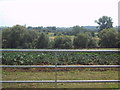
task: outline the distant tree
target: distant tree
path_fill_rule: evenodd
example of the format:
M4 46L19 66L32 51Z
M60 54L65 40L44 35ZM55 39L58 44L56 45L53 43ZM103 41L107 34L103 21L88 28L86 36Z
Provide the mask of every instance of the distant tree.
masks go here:
M28 26L27 28L28 30L32 30L33 29L32 26Z
M76 35L80 33L81 32L85 32L86 30L86 29L77 25L75 26L74 26L72 31L73 35Z
M34 31L30 30L32 31L26 31L21 38L21 42L19 43L21 43L21 47L24 48L36 48L35 45L36 41L38 38L38 33Z
M67 49L72 48L72 41L70 37L64 36L59 36L55 38L54 43L54 48L56 48Z
M96 23L100 26L97 27L99 30L100 31L104 29L112 28L113 26L112 27L113 21L112 23L112 18L107 16L103 16L101 17L97 20L95 20L95 24Z
M117 35L118 33L116 29L112 28L108 29L103 29L100 34L100 38L99 36L100 40L100 46L106 48L115 48L117 45L118 40L117 39Z
M37 40L37 33L35 31L31 31L27 30L25 26L17 25L14 26L10 28L7 28L3 30L2 31L2 47L5 48L35 48L34 45L35 47L34 42L36 38Z
M42 33L41 33L38 38L36 44L36 48L42 48L40 49L47 48L48 48L49 42L49 38L46 34Z
M22 38L24 34L26 31L26 27L24 26L18 25L16 25L10 28L8 28L4 30L3 30L2 34L3 32L3 38L2 42L3 40L3 45L6 45L2 47L5 48L22 48L21 43Z
M56 31L56 27L54 26L51 27L51 26L43 28L47 31L45 32L55 32Z
M118 26L118 32L120 32L120 26Z
M120 32L118 32L117 37L117 48L120 48Z
M10 48L10 38L9 34L11 30L10 28L5 28L7 29L3 29L2 32L2 48Z
M96 40L95 42L93 38L92 40L92 36L91 33L87 32L83 33L80 33L74 38L73 42L74 48L83 48L96 47L97 43L96 45Z
M53 25L52 30L56 30L56 27L54 26Z

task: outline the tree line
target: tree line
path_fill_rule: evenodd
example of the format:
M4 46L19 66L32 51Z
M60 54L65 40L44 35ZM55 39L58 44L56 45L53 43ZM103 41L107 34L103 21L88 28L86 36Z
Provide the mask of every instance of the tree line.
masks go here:
M117 29L112 26L113 23L111 18L106 16L104 16L95 21L98 25L98 32L91 32L82 27L78 26L79 25L72 27L73 28L67 31L67 29L64 33L64 30L62 33L58 32L55 31L56 29L56 27L46 27L50 30L54 31L53 33L54 33L53 37L55 38L51 39L48 31L47 30L43 32L38 32L38 31L33 29L29 30L25 26L17 25L16 25L12 27L3 29L2 32L2 48L13 48L34 49L39 49L48 48L53 49L51 48L64 49L69 49L73 48L77 49L82 48L119 48L120 46L120 40L119 38L120 34ZM29 29L31 28L30 26ZM43 27L38 27L41 28Z

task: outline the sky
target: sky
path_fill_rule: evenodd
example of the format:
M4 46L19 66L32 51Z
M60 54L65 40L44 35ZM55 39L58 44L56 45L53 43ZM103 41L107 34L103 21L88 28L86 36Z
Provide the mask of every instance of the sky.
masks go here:
M113 22L113 26L117 26L118 24L118 4L119 0L0 0L0 26L12 26L17 24L29 26L44 26L44 27L48 26L67 27L72 27L76 25L83 26L97 26L97 25L94 21L99 19L99 18L103 16L107 16L111 17L114 23Z

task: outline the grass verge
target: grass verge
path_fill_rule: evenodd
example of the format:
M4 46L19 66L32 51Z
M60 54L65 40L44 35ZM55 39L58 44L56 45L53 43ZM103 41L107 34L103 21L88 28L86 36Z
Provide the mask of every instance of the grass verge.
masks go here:
M57 76L58 80L117 80L119 79L118 75L118 71L114 70L106 70L100 71L102 70L96 71L98 70L83 69L85 70L77 70L63 71L57 72ZM53 71L48 72L48 71L31 72L31 71L26 72L24 71L18 71L12 72L14 71L10 72L12 71L3 70L2 75L2 79L5 80L54 80L55 78L55 72ZM119 85L120 83L57 83L57 87L60 88L120 88ZM3 83L3 88L55 88L56 84L54 83Z

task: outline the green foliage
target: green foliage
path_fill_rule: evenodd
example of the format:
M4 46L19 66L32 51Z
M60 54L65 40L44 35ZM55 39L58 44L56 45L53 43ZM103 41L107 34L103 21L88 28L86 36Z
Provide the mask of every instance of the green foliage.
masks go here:
M31 30L31 27L29 27L29 31L25 26L18 25L15 25L15 26L8 28L3 29L5 30L1 30L2 32L2 48L15 48L26 49L45 48L59 48L63 49L78 48L93 48L100 47L109 48L110 47L114 48L118 48L120 45L120 40L119 36L120 36L118 31L112 28L107 29L103 29L102 31L98 33L99 32L90 32L86 31L86 29L82 27L78 26L71 27L70 30L66 31L68 29L64 28L62 28L66 30L65 31L61 29L56 32L55 31L56 27L47 27L50 31L50 29L55 32L52 33L50 33L46 28L38 27L38 29L42 29L43 31L40 31L40 32L36 30Z
M102 17L97 20L99 21L95 20L95 21L99 26L98 27L99 31L103 30L104 29L112 28L113 26L112 27L113 21L112 23L112 18L107 16L102 16Z
M38 38L36 44L36 48L48 48L49 43L49 39L48 36L43 33L41 33Z
M36 48L35 45L37 37L38 39L38 34L34 31L26 31L22 37L21 44L21 48Z
M73 44L75 48L82 48L95 47L97 46L96 41L95 42L94 37L93 39L91 33L85 32L87 33L79 33L74 39Z
M37 37L37 33L33 31L27 31L27 29L23 26L17 25L15 26L11 27L13 28L8 28L2 31L2 44L3 42L2 47L5 48L34 48L33 41L34 43L34 41Z
M99 47L98 44L98 40L97 39L92 37L91 39L90 37L90 40L88 44L88 48L94 48Z
M56 48L67 49L72 48L72 41L70 37L64 36L59 36L55 38L54 43L54 48Z
M21 44L21 40L23 35L25 31L26 30L24 26L17 25L12 27L9 35L10 45L11 48L20 48L21 45L19 44Z
M117 33L116 29L110 28L112 29L105 29L101 31L100 36L100 45L101 47L105 47L112 48L117 47L117 43L118 39L117 40L118 31Z
M120 32L118 32L117 35L117 44L116 42L117 48L120 48Z
M77 25L75 26L74 26L72 31L73 35L77 35L79 33L87 31L86 30L86 29Z
M9 48L10 46L9 42L10 43L9 37L10 29L8 27L6 30L5 28L2 32L2 48Z
M116 53L114 52L98 52L94 53L93 51L93 53L81 52L60 52L56 54L56 52L33 52L35 53L29 52L19 52L9 53L6 52L2 53L2 64L9 65L36 65L37 64L42 65L50 65L55 64L56 61L58 65L69 65L73 64L88 65L116 65L120 64L119 60L120 56L117 51Z

